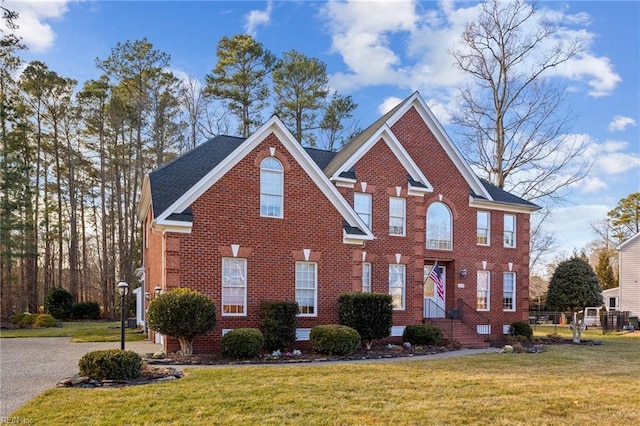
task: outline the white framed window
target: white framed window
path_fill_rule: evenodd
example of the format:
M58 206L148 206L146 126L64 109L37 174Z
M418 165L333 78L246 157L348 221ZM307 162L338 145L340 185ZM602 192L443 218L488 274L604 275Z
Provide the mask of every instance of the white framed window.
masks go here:
M362 267L362 292L365 293L370 293L372 292L371 281L371 263L365 262L363 262Z
M313 262L296 262L295 267L295 297L299 307L299 316L317 316L317 263Z
M389 264L389 293L392 297L392 305L394 310L405 310L405 272L406 266L403 264Z
M283 179L284 170L280 161L273 157L268 157L262 160L260 167L260 215L263 217L270 217L283 218L283 188L284 190Z
M404 198L394 197L389 197L389 234L399 236L405 236L406 220L406 201Z
M516 216L511 214L504 214L504 247L516 247Z
M476 307L478 311L490 311L490 271L481 270L477 272L477 307Z
M246 316L247 284L247 263L246 259L236 258L222 258L222 316Z
M367 226L370 229L372 229L372 221L371 223L372 215L372 198L371 194L361 193L354 193L354 209L359 216Z
M452 215L446 204L439 202L434 202L429 207L427 211L426 236L426 246L428 249L441 250L452 250Z
M516 276L515 272L503 272L503 311L515 311L515 286Z
M477 245L490 245L490 212L484 211L477 211Z

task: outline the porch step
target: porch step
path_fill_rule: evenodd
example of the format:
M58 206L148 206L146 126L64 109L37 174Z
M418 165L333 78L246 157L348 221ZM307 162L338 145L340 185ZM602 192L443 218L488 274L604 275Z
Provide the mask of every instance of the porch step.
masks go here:
M458 319L425 319L425 324L433 324L438 326L442 330L443 336L451 340L459 342L462 348L475 349L482 349L489 348L490 344L486 340L486 336L478 334L477 331Z

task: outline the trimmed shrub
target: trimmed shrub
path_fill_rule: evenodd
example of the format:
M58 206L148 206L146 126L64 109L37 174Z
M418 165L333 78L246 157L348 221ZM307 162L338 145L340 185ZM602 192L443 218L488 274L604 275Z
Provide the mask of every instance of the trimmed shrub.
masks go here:
M355 329L344 325L320 325L312 328L310 335L310 341L313 351L322 354L342 356L347 356L353 353L359 344L361 337Z
M531 326L528 322L522 321L518 321L520 322L515 322L510 324L509 335L514 336L521 336L530 341L533 337L533 330Z
M264 346L269 351L290 348L295 342L296 338L297 316L299 308L297 302L287 301L263 301L260 305L260 328L263 333L265 341Z
M79 362L80 375L89 377L96 380L125 380L134 379L141 376L142 372L142 359L136 352L130 351L124 351L116 349L109 349L90 352L84 355Z
M31 326L36 319L38 315L33 315L27 312L19 313L14 315L11 319L11 323L18 326L20 328L24 328L28 326Z
M74 319L91 319L95 320L100 319L101 312L99 303L95 302L81 302L73 304L72 308L71 317Z
M177 288L171 291L161 294L154 298L149 305L147 313L147 324L149 328L164 335L177 338L181 347L181 353L188 356L193 354L193 341L196 336L206 334L216 326L216 306L210 298L194 290L183 288Z
M412 325L407 325L403 333L403 342L408 342L414 345L440 345L442 342L442 332L439 326L427 324L414 324Z
M44 304L45 312L53 316L54 318L63 320L70 318L73 304L73 296L66 290L59 287L54 287L46 295Z
M392 326L393 308L391 295L387 294L365 293L344 293L338 297L338 312L340 324L350 327L357 331L361 337L363 344L367 349L371 349L372 342L376 339L382 339L388 337Z
M234 359L241 359L254 358L260 355L265 340L261 331L254 328L238 328L228 332L221 338L221 353L225 358Z
M41 328L57 327L58 323L56 319L54 319L51 315L47 314L39 314L33 324L34 327L43 327Z

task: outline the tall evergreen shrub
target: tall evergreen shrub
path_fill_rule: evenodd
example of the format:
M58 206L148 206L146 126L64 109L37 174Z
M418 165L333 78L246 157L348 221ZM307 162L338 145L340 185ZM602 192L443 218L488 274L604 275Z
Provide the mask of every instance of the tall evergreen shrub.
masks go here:
M339 296L338 303L338 311L340 324L348 326L356 330L359 334L363 344L367 349L371 349L373 340L386 338L390 335L392 324L392 319L393 311L391 295L386 294L366 293L345 293Z
M260 327L265 339L264 345L267 350L271 351L289 348L294 345L296 338L298 304L294 301L263 301L260 306Z

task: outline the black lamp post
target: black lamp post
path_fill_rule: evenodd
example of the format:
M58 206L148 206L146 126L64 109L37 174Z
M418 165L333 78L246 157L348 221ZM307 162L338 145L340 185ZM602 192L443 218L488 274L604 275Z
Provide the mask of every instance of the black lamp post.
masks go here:
M128 293L129 287L127 283L122 281L116 286L121 299L121 350L125 350L125 319L126 303L125 299Z

